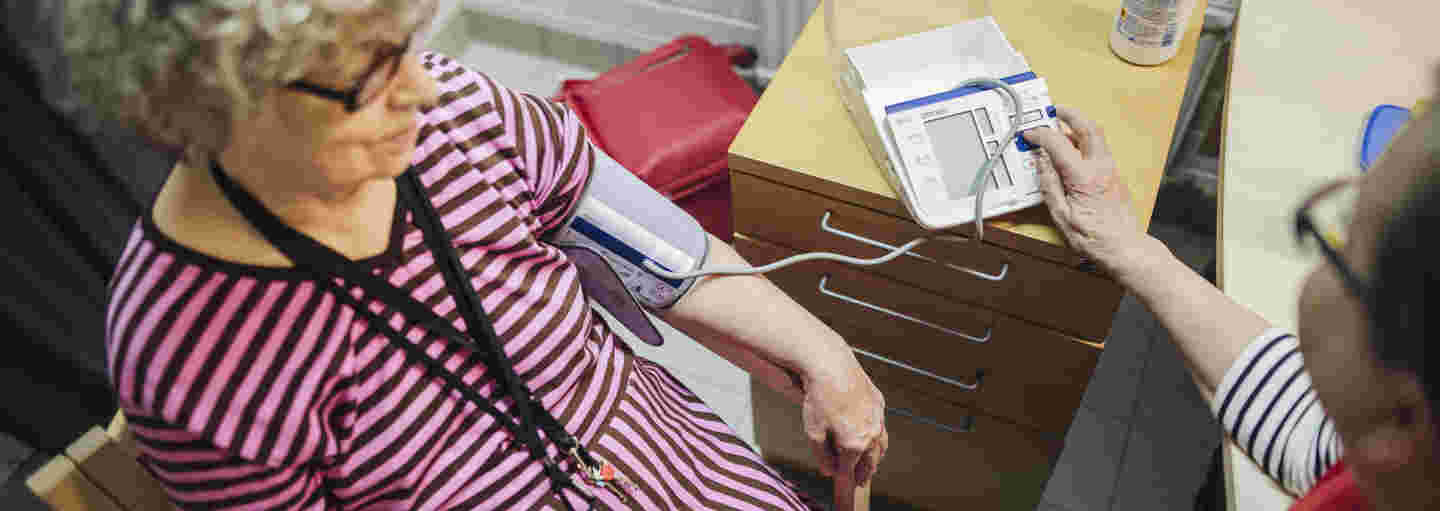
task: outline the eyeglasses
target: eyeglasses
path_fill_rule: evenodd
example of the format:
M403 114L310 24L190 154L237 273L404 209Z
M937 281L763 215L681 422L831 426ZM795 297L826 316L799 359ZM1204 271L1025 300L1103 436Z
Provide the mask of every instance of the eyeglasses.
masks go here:
M1295 217L1295 234L1297 242L1303 246L1307 238L1312 238L1318 246L1322 254L1340 275L1343 283L1353 295L1367 303L1371 287L1339 253L1344 242L1341 238L1343 218L1348 215L1348 201L1342 200L1347 197L1340 192L1349 189L1358 179L1348 178L1330 183L1316 192L1302 204Z
M385 48L377 52L373 61L368 69L359 79L356 85L345 91L333 89L302 80L291 82L285 87L342 103L348 113L353 113L375 101L397 76L404 58L409 52L415 36L413 32L401 46Z

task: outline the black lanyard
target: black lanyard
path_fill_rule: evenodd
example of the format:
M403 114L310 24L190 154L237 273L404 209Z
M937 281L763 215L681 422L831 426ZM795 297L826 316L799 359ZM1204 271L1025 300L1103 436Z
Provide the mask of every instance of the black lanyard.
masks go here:
M413 168L406 171L396 184L399 202L413 213L436 262L440 266L450 292L471 334L467 335L406 292L371 273L368 269L287 225L267 209L252 195L230 179L217 162L211 164L211 173L225 196L268 241L288 257L297 267L315 274L317 281L333 289L339 298L347 302L403 351L412 362L421 364L487 413L523 442L534 458L542 462L545 472L560 491L567 487L574 489L592 503L594 498L578 489L573 480L547 454L536 428L540 428L564 455L571 455L586 470L599 465L588 451L536 400L515 371L469 280L433 206L420 192L423 188ZM423 324L438 334L474 347L510 397L519 416L518 420L499 410L487 399L414 343L407 339L335 281L335 277L343 278L349 285L358 286L404 314L407 319ZM570 502L561 494L561 500L570 508Z

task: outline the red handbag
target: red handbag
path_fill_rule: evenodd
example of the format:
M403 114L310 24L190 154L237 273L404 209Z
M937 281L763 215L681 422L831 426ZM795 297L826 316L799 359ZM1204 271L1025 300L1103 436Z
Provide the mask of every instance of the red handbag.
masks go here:
M685 36L591 80L570 80L563 83L560 96L587 128L591 141L647 183L697 217L710 232L726 240L731 239L727 150L759 98L753 87L732 70L732 65L753 64L754 53L739 46L716 46L699 36Z

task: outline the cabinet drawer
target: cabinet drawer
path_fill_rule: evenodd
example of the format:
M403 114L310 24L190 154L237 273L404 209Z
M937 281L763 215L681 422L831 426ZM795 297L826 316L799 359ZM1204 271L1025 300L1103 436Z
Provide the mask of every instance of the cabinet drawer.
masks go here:
M873 379L881 379L954 403L976 407L991 414L1047 432L1063 432L1069 425L1099 358L1100 349L1091 344L1002 314L961 303L837 263L811 262L771 273L767 278L848 340ZM749 262L762 265L794 254L788 249L742 236L736 239L736 248Z
M1059 436L1038 434L1015 425L898 388L880 386L887 403L886 427L889 435L889 449L873 481L872 494L923 509L947 510L957 509L1016 510L1033 509L1039 501L1054 461L1062 446ZM807 440L802 433L800 406L758 383L751 385L757 442L767 463L813 473L819 472ZM929 414L915 412L929 409Z
M917 248L912 255L866 269L963 302L998 310L1086 339L1098 341L1104 340L1124 291L1117 283L1101 277L990 244L933 240ZM806 252L825 251L866 258L882 256L890 250L877 245L896 246L931 233L913 222L741 173L732 174L735 231Z

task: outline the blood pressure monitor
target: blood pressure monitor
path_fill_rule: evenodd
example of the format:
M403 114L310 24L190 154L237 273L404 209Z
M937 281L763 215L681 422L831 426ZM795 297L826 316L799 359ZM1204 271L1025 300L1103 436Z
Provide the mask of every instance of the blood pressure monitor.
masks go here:
M1035 176L1041 153L1018 137L1014 143L1002 147L1013 113L1008 100L990 86L967 87L890 105L885 108L886 123L900 169L890 167L919 220L928 225L956 225L974 220L976 211L972 187L987 159L998 152L1003 157L991 173L983 199L983 217L1005 214L1044 202ZM1003 79L1021 95L1024 110L1019 117L1021 131L1043 126L1055 127L1055 112L1045 81L1031 72Z

